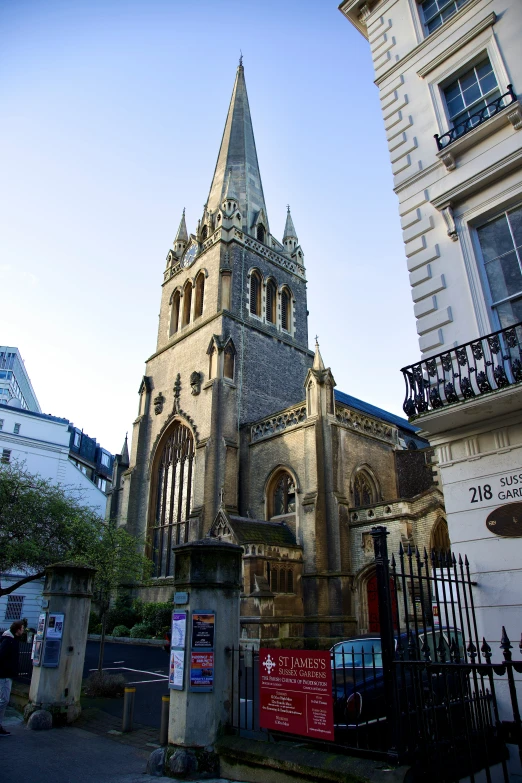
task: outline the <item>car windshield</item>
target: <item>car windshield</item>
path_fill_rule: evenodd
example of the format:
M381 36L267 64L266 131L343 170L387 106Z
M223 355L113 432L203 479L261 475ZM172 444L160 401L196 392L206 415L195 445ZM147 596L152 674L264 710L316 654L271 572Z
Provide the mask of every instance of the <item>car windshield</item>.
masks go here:
M334 656L334 664L335 668L370 668L382 668L381 638L377 638L359 639L355 639L340 643L333 648Z

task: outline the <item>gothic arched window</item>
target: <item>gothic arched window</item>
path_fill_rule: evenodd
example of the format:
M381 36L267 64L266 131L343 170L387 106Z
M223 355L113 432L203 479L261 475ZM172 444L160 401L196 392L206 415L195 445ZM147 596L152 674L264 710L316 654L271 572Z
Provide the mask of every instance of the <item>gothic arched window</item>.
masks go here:
M363 470L359 470L356 475L353 483L354 507L362 507L370 505L377 501L375 487L368 473Z
M151 546L155 577L173 575L173 567L172 546L186 542L188 538L188 522L191 504L194 451L194 442L192 434L188 427L176 421L170 430L155 461L155 468L153 484L153 518L151 522Z
M277 474L274 481L271 482L270 486L268 502L269 510L269 518L290 513L295 513L296 507L296 493L295 484L293 479L288 472L285 471Z
M208 226L206 225L204 225L201 233L201 237L202 241L205 241L207 239L208 235Z
M196 297L195 304L195 318L202 316L203 312L204 291L205 287L205 274L202 270L199 274L197 278L195 287L196 291L195 293Z
M276 305L277 291L276 286L273 280L269 280L266 286L266 306L265 313L266 321L271 323L275 323L276 319Z
M171 336L178 331L179 320L180 302L180 292L178 289L174 294L172 298L171 306L171 310L169 330L169 336Z
M285 287L281 293L281 328L286 331L290 331L291 300L289 292Z
M266 234L264 226L260 223L257 227L256 232L256 236L257 240L264 243L265 241L265 236Z
M226 347L224 351L224 358L223 373L224 377L233 380L234 378L235 352L232 342L229 342Z
M293 575L293 570L289 569L287 573L287 592L292 593L294 592Z
M252 271L250 278L250 313L257 316L261 316L261 278L258 272Z
M183 306L182 321L181 326L183 327L189 324L191 316L192 292L192 285L189 281L185 287L183 298Z

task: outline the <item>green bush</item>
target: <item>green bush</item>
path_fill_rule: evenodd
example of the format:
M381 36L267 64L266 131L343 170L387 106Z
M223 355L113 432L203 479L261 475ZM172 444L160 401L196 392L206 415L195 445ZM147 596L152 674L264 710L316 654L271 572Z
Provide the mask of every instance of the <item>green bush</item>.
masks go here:
M100 631L95 630L99 625L101 629L100 618L98 614L93 611L91 611L89 616L88 633L99 633Z
M173 606L171 602L159 602L157 603L144 603L142 607L143 623L148 624L151 629L151 633L158 636L162 636L164 631L170 628Z
M139 623L134 626L130 631L130 638L152 638L153 633L152 632L151 626L145 623Z
M112 631L112 636L117 637L129 637L130 633L130 629L127 626L123 625L119 625L114 627Z
M136 624L141 619L132 607L122 606L116 605L107 612L106 621L106 629L107 633L111 633L116 626L125 626L130 628Z
M125 684L125 678L121 675L110 675L106 673L93 672L87 679L84 686L85 695L93 697L115 697L123 695Z

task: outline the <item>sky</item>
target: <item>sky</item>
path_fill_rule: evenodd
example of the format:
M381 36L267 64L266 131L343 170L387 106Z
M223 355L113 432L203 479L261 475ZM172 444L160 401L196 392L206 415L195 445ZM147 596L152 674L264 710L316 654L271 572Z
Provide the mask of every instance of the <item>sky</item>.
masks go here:
M401 415L405 388L400 368L417 360L419 352L405 258L387 148L367 40L339 13L335 0L200 0L196 3L176 0L4 0L0 4L0 282L0 344L19 347L43 412L68 418L112 452L117 453L138 412L138 391L147 358L155 351L163 269L185 206L189 233L195 231L210 186L241 51L271 232L281 241L289 203L307 268L310 348L318 334L321 353L340 390Z

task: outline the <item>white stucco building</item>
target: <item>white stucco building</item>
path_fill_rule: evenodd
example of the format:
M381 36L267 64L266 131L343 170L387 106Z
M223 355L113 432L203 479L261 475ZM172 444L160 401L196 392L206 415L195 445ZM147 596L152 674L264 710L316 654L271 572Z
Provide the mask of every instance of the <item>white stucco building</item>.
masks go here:
M77 497L81 497L83 504L92 507L100 516L104 516L107 498L105 492L85 474L85 465L79 461L77 453L72 449L77 430L65 419L0 404L0 459L3 464L14 462L24 463L26 471L61 485ZM13 620L27 617L30 627L36 627L36 620L41 607L41 595L43 580L27 583L10 594L0 598L0 630L8 628ZM3 587L17 581L21 576L14 574L0 574ZM110 460L108 470L113 464Z
M476 584L475 596L480 635L489 640L496 658L503 624L515 647L522 631L522 485L522 111L517 95L522 93L522 2L515 0L347 0L340 5L341 12L369 40L397 197L422 361L404 369L408 387L404 410L436 446L453 552L467 554Z

